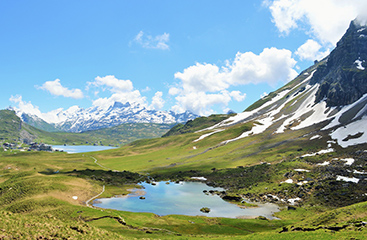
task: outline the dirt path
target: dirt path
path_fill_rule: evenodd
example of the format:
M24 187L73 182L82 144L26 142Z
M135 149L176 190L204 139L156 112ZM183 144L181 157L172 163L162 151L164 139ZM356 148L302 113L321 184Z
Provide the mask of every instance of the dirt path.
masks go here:
M96 198L97 198L102 194L104 193L105 189L105 185L103 185L102 191L100 193L86 201L86 206L90 207L91 208L95 208L93 206L89 204L89 202Z
M98 161L95 157L91 156L92 159L94 159L94 163L101 167L105 169L111 170L111 169L104 166L97 162Z

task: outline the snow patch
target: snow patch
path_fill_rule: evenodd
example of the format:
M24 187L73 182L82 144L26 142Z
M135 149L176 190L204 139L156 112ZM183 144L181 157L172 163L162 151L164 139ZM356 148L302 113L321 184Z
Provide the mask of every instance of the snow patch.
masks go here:
M293 180L292 179L288 179L280 183L291 183L289 184L293 183Z
M303 184L307 184L309 182L307 181L301 181L303 182L298 182L297 185L302 186Z
M365 60L362 61L358 59L357 60L356 59L354 63L358 66L356 66L357 68L357 69L361 70L365 70L365 69L362 65L362 64L364 61Z
M239 113L211 127L205 129L205 130L209 130L220 127L224 127L236 124L237 123L241 122L257 113L259 111L275 103L281 99L285 96L291 91L289 90L284 90L278 94L269 101L267 102L257 109L255 109L251 111Z
M301 201L302 199L298 197L295 198L286 200L292 205L294 205L297 201Z
M321 150L320 151L315 153L302 155L302 157L307 157L319 155L328 153L333 152L334 152L334 149L332 148L327 148L329 149Z
M310 126L328 119L328 115L326 113L326 102L322 101L316 104L315 104L316 92L318 91L320 84L316 84L313 86L307 85L304 94L307 94L308 96L302 103L297 110L294 115L284 121L282 125L277 129L276 133L283 133L287 126L295 122L301 122L297 126L291 128L292 130L296 130ZM301 121L301 117L310 113L312 114L302 121Z
M197 139L192 142L197 142L209 136L214 134L225 130L226 129L218 129L210 133L205 134L201 136Z
M345 165L348 166L352 165L353 164L355 160L352 158L347 158L345 159L340 159L341 161L345 161L346 162Z
M328 125L321 129L322 130L326 130L337 126L340 124L339 120L342 115L346 112L367 99L367 94L364 94L362 97L353 103L349 105L344 106L337 114L333 116L334 118ZM365 112L362 110L366 109L366 107L357 113L357 114L354 119L355 119L363 114Z
M295 171L300 172L310 172L310 170L302 169L294 169Z
M330 164L330 162L329 161L325 161L325 162L317 164L315 165L320 166L326 166Z
M309 139L312 140L316 139L320 139L323 137L320 135L317 135L313 136Z
M359 179L357 178L344 177L344 176L337 175L337 179L335 180L340 181L351 182L358 183L359 181Z
M331 138L336 140L338 144L339 145L344 148L355 145L362 144L367 142L367 135L364 131L360 137L356 138L347 139L349 135L350 136L356 135L357 134L362 132L360 131L366 129L367 123L367 116L365 116L361 119L356 121L349 124L345 126L340 127L334 131L330 134Z
M78 196L73 196L72 198L75 200L79 199L78 198Z
M208 179L204 177L191 177L191 179L203 181L206 181Z
M230 142L238 140L246 137L264 132L268 127L272 125L272 118L268 117L258 120L258 123L260 124L255 123L251 130L252 131L249 131L242 133L239 137L222 142L222 144L226 144Z

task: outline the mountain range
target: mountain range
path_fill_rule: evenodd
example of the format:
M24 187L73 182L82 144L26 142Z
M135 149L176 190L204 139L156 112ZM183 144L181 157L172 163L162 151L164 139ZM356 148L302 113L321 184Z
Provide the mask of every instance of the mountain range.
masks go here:
M188 111L181 113L176 113L172 111L166 111L150 110L140 104L115 102L114 104L106 109L101 107L92 107L85 109L75 106L71 107L66 110L61 110L55 114L54 120L47 120L42 119L42 116L32 115L15 108L9 109L15 111L17 115L25 122L33 126L46 131L56 131L77 132L81 132L100 129L104 128L108 128L126 123L154 123L161 124L184 123L199 116Z

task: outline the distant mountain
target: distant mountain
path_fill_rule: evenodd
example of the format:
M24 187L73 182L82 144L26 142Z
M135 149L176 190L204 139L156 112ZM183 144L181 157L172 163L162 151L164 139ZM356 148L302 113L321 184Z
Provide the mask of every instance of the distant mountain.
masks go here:
M19 116L22 121L36 128L49 132L54 132L61 131L52 124L48 123L42 119L35 115L30 115L25 113L21 113L20 116Z
M172 124L140 123L126 123L114 127L78 133L54 132L49 132L41 130L29 125L21 120L15 113L14 111L8 110L0 110L0 143L5 142L13 142L20 141L28 143L33 141L46 143L56 145L63 144L74 145L106 145L121 146L139 139L158 138L167 132L172 126Z
M257 101L243 112L228 118L204 130L203 136L197 140L201 140L214 134L225 131L232 126L247 123L252 123L252 128L245 131L235 138L225 140L221 143L224 144L254 135L266 132L272 135L294 130L309 129L311 138L315 134L315 139L319 138L318 132L329 135L325 140L325 145L330 146L334 143L344 148L355 145L367 143L367 46L367 27L360 25L354 20L345 34L330 55L310 68L302 72L297 78L278 90Z
M197 118L198 116L188 111L178 114L171 111L164 111L150 110L139 104L124 103L116 102L113 105L106 109L101 107L93 107L86 109L81 108L77 106L74 106L64 111L61 111L56 114L55 120L47 122L39 116L29 115L15 109L19 117L25 122L31 125L47 131L54 131L81 132L116 126L125 123L155 123L162 124L183 123L189 120Z

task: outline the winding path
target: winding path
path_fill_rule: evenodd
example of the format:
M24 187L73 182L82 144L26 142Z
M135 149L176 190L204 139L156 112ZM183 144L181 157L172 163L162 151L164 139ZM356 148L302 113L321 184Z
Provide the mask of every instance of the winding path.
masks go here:
M111 170L111 169L104 166L97 162L98 161L95 157L91 156L91 158L95 160L94 163L101 167L106 169Z
M89 202L96 198L97 198L102 194L104 193L105 189L105 185L103 185L102 191L100 193L95 196L94 196L88 200L86 202L86 206L91 208L95 208L93 206L89 204Z

